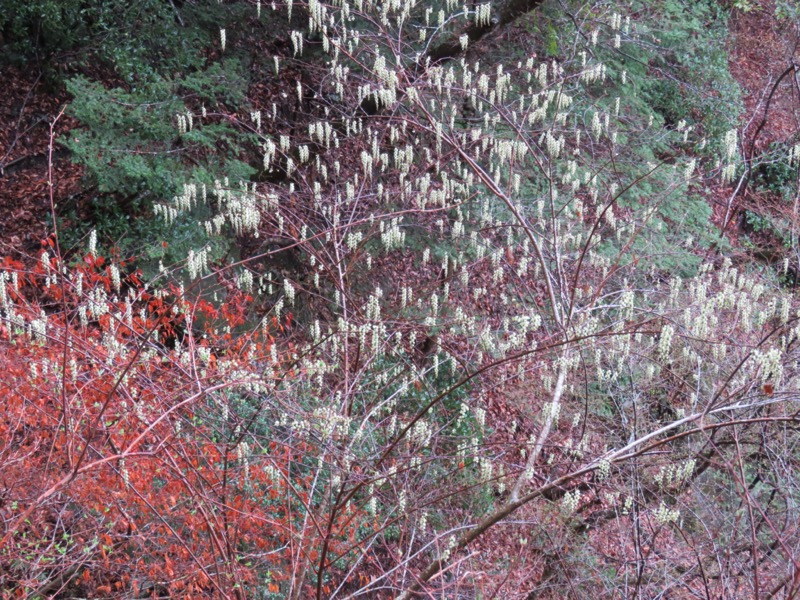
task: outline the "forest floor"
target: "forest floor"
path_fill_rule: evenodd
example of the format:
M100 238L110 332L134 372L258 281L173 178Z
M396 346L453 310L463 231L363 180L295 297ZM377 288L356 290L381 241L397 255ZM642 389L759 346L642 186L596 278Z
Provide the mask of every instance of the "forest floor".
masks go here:
M63 88L54 90L45 85L42 75L34 69L21 69L7 66L0 69L0 79L5 83L0 90L0 202L0 254L33 256L41 246L41 242L50 232L52 222L48 181L48 151L51 121L70 99ZM82 185L82 167L71 162L64 151L54 150L53 171L54 199L58 207L73 195L80 193ZM63 115L54 128L56 137L66 134L79 124L73 119Z
M765 152L773 142L786 140L800 129L800 73L794 70L794 65L800 63L800 24L775 18L774 0L762 0L758 7L746 13L735 13L731 21L731 31L730 66L731 72L742 88L745 112L742 118L744 143L747 149L754 148L756 153ZM780 83L775 85L782 76Z

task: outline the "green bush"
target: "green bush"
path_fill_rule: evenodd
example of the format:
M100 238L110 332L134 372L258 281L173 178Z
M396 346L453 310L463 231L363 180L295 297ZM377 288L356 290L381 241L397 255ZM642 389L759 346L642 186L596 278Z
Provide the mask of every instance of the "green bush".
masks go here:
M141 86L135 91L105 88L102 84L80 77L69 80L66 87L74 97L68 112L82 123L83 130L74 130L60 142L71 151L73 160L84 165L94 193L89 206L88 217L70 230L72 238L64 240L70 245L92 228L97 228L101 240L114 240L128 251L141 254L145 248L145 259L162 258L160 241L167 241L170 252L164 259L183 260L189 248L202 246L206 237L197 222L205 216L203 207L171 224L152 218L153 204L165 202L181 192L188 182L213 188L215 181L227 177L234 181L247 180L256 170L239 158L249 138L238 133L227 120L212 116L203 117L198 107L236 106L243 100L246 84L236 61L231 60L178 79L162 78ZM187 122L185 131L179 129L179 120ZM154 247L158 256L146 254ZM191 129L188 123L191 114Z
M176 3L159 0L142 0L133 4L120 0L34 0L30 2L14 2L3 0L0 4L0 28L3 34L5 60L25 64L34 59L42 65L53 67L56 62L61 69L84 69L88 63L110 68L127 83L156 78L166 72L200 69L206 61L204 51L218 34L226 19L239 19L242 12L234 7L223 7L213 0L201 0L189 3Z
M786 197L791 197L796 188L798 173L798 166L792 164L789 144L778 142L771 144L769 151L758 158L758 164L754 166L753 177L753 182L756 187L764 191Z
M728 32L727 15L716 2L704 1L689 3L678 0L664 0L657 3L649 3L647 8L660 16L652 22L659 24L658 29L647 30L642 36L643 41L657 43L664 49L650 61L648 82L644 85L643 95L653 109L661 115L668 126L674 127L682 120L701 127L703 132L710 139L720 138L727 131L736 126L738 117L743 107L740 88L729 70L726 43Z

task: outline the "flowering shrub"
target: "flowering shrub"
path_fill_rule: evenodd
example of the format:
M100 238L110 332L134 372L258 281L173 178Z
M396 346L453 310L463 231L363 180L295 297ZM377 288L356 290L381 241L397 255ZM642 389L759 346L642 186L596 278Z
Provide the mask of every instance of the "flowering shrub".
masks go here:
M658 39L652 26L608 4L559 6L551 26L564 34L545 60L529 48L516 61L494 62L474 53L486 34L542 4L361 2L256 4L256 18L286 19L287 36L266 63L283 91L260 99L237 125L254 138L260 177L189 181L154 206L167 228L191 220L204 240L147 285L91 252L82 266L66 270L49 248L32 274L9 262L2 293L9 366L9 456L18 471L6 486L4 550L11 596L83 585L93 593L303 597L497 596L513 580L522 598L542 593L588 595L601 584L610 596L662 596L680 584L688 594L739 598L795 584L798 537L788 524L800 495L795 476L798 304L771 276L751 273L720 253L712 210L695 188L707 177L728 185L740 164L739 130L680 119L668 124L639 98ZM217 117L181 111L174 120L176 135L198 139ZM212 251L215 238L234 237L244 251L226 265ZM227 24L214 39L216 56L232 57L239 32Z
M310 442L277 439L272 428L297 369L275 347L283 325L277 321L249 332L243 329L247 294L231 294L218 307L180 288L147 289L136 274L122 275L125 266L88 253L82 263L70 268L52 256L49 246L34 269L28 272L20 262L6 259L0 272L2 399L2 540L0 585L6 598L57 596L68 592L100 595L244 596L247 589L278 593L290 577L291 565L316 556L320 532L309 526L315 487L302 463L318 453ZM331 549L346 558L363 517L355 507L332 523ZM263 574L269 570L274 574L265 585Z

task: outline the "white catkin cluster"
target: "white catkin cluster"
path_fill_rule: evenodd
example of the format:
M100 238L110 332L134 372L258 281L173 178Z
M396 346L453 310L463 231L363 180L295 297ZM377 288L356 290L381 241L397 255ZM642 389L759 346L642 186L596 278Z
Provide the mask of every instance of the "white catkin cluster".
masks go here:
M738 155L738 130L732 129L726 133L724 141L725 153L724 159L726 163L722 170L722 179L723 183L727 183L733 180L736 170L736 164L735 160Z
M205 274L208 270L209 248L204 248L196 252L194 250L190 250L187 258L187 268L191 279L195 279Z
M294 56L296 57L298 54L302 54L303 48L303 34L298 31L291 31L290 38L292 43Z
M284 279L283 283L285 296L289 305L292 306L295 300L295 293L296 295L295 289L292 283L289 279Z
M664 489L672 485L680 485L689 480L693 473L697 462L693 459L689 459L682 464L672 465L672 464L662 467L659 472L654 478L654 482L658 485L660 489Z
M486 2L488 3L481 4L475 7L474 20L475 24L479 27L486 27L491 25L491 2Z
M665 505L662 500L657 510L654 513L655 520L661 525L666 525L677 522L680 516L680 511L677 509L671 509Z
M664 361L668 360L671 348L673 336L675 331L674 328L671 324L667 324L662 329L658 347L660 360Z
M561 506L565 514L569 515L574 513L578 508L580 504L581 494L580 490L574 489L573 491L565 493L562 499Z

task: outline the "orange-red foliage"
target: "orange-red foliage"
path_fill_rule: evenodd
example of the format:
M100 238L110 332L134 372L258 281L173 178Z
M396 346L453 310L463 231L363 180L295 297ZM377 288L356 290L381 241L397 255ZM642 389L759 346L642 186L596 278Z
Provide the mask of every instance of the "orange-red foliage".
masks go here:
M148 291L136 275L126 276L117 290L111 265L90 255L78 266L65 271L45 254L34 272L26 272L22 264L6 258L0 265L0 324L0 522L0 589L3 598L48 597L73 592L88 598L121 595L192 597L243 597L269 571L269 590L275 591L292 576L287 563L316 549L318 532L300 523L304 511L305 485L288 467L302 449L248 436L255 416L243 417L228 409L227 394L239 390L258 395L257 381L280 379L284 367L270 359L274 341L265 328L244 331L248 296L229 296L219 308L173 287L168 293ZM357 527L357 519L348 519L345 529Z

